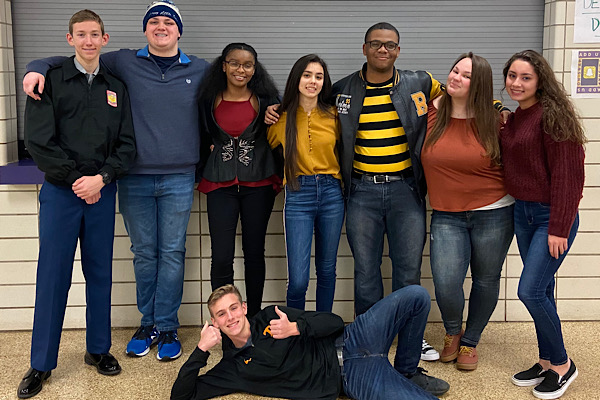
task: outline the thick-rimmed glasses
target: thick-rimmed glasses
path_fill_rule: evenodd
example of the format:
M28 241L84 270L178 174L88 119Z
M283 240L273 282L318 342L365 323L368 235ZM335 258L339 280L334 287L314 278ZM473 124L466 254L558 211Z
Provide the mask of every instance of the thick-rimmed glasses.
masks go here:
M230 61L222 61L226 63L230 66L230 67L236 70L241 66L246 72L250 72L255 69L255 64L249 62L247 63L241 64L236 61L232 60Z
M385 46L385 49L389 51L393 51L397 49L399 45L398 44L398 43L392 41L384 42L377 40L371 40L373 41L368 41L364 43L368 45L369 45L370 49L373 50L378 50L383 46Z

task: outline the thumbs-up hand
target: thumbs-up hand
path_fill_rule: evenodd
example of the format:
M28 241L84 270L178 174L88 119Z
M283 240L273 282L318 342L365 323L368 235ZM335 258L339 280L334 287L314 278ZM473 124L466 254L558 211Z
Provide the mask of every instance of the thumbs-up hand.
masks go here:
M287 338L291 336L296 336L301 334L298 330L296 322L290 322L287 315L276 306L275 307L275 311L279 318L280 319L274 319L270 321L271 331L273 338L278 339L283 339Z
M209 324L207 320L201 332L201 338L198 344L199 349L206 352L216 345L221 342L221 334L220 330Z

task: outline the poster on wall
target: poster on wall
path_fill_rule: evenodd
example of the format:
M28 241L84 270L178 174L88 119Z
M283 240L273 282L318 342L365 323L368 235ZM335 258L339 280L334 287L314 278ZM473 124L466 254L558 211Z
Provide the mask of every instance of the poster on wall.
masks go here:
M576 0L575 8L574 29L574 43L600 43L600 0Z
M587 98L600 98L600 77L599 73L600 67L600 50L573 50L571 78L572 76L571 87L571 93L572 97Z

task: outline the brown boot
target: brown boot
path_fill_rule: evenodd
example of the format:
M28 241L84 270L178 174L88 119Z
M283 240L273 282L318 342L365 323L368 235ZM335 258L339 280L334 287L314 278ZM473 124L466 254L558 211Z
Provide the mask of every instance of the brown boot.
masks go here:
M452 335L446 334L444 338L444 346L441 354L440 361L446 363L454 360L458 357L460 341L462 336L463 332L462 330L461 333L457 335Z
M456 365L457 369L462 370L471 371L477 368L478 361L478 357L476 348L467 346L460 346L459 355L458 353L457 361Z

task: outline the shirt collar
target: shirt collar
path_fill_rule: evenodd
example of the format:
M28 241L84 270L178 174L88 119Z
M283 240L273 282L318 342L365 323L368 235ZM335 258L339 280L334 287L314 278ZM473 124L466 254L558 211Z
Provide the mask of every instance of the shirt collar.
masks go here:
M75 58L73 58L75 66L78 70L84 74L86 74L88 73L79 61ZM95 76L98 74L100 67L99 63L93 72L92 75Z

